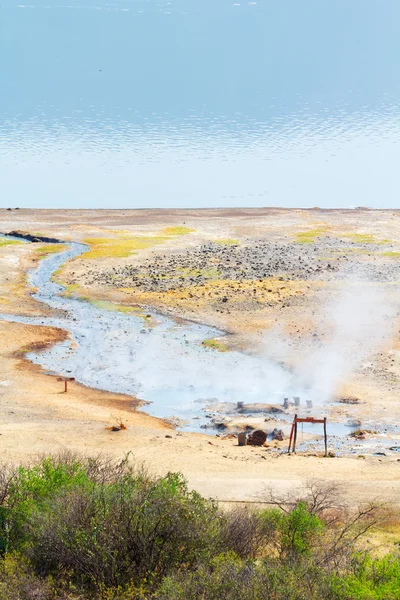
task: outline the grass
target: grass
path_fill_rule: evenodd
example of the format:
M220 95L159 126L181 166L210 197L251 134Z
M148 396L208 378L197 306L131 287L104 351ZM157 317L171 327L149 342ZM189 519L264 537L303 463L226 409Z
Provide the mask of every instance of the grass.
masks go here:
M124 258L136 253L136 251L145 249L165 242L168 238L161 236L123 236L116 238L87 238L83 241L92 248L84 256L85 259L96 259L109 257L120 258Z
M79 285L77 284L70 284L66 285L62 283L60 284L64 285L65 289L62 293L61 295L65 297L72 298L74 298L81 301L90 301L90 298L86 296L83 296L78 293L81 289Z
M345 233L347 234L341 234L340 238L341 237L350 239L355 242L359 243L370 244L388 244L392 242L388 239L384 239L378 240L373 234L367 233Z
M301 232L295 234L295 238L298 243L307 244L314 243L316 240L318 238L325 234L330 229L327 227L320 227Z
M184 226L169 226L171 227L167 227L162 230L162 234L168 236L172 236L185 235L194 232L195 230L191 228Z
M238 245L240 244L239 240L235 239L225 238L227 239L218 239L214 240L214 243L221 245L225 245L229 246Z
M0 247L5 246L14 245L23 243L22 241L6 239L0 238Z
M381 257L382 256L393 258L399 258L400 256L400 251L389 251L381 253Z
M43 246L36 249L36 254L41 258L42 258L51 254L59 253L65 250L65 246L62 244L49 244L44 246Z
M90 300L91 304L97 308L104 310L107 310L115 312L120 312L126 314L133 314L136 316L146 319L146 316L143 311L139 306L133 306L118 304L116 304L110 301Z
M110 301L94 300L87 296L84 296L79 293L82 290L78 284L68 284L70 285L61 284L65 286L65 291L61 294L65 297L72 298L88 302L98 309L127 314L133 314L138 317L148 321L151 319L139 306L132 306L114 303Z
M183 226L171 226L163 229L159 235L133 235L128 232L115 232L115 237L93 237L84 239L84 242L90 246L89 252L85 253L84 259L119 258L126 258L137 252L163 243L176 236L185 235L196 230Z
M64 285L64 282L61 280L60 276L63 269L64 265L63 265L60 267L55 271L54 271L52 276L51 279L54 283L56 283L60 285Z
M218 278L219 274L218 270L214 267L210 267L203 269L195 269L197 268L191 269L182 267L177 269L176 270L178 276L186 278L194 278L198 276L202 276L204 278L210 279L214 279Z
M203 341L202 344L204 346L211 349L216 350L220 352L227 352L228 350L227 346L223 343L214 338L210 338Z

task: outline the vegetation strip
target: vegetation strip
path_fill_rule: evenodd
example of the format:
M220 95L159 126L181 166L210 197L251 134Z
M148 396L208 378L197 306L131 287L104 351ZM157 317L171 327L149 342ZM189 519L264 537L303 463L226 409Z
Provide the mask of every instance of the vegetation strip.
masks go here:
M127 457L120 462L102 458L91 458L65 453L42 459L28 467L2 468L0 480L0 597L15 600L236 600L395 600L400 597L400 563L398 549L380 556L366 551L365 536L372 537L375 530L394 517L381 506L371 504L352 510L335 484L311 481L301 495L279 497L271 490L266 490L264 498L272 504L266 509L243 506L221 510L217 503L189 490L185 479L178 473L170 473L163 477L154 477Z

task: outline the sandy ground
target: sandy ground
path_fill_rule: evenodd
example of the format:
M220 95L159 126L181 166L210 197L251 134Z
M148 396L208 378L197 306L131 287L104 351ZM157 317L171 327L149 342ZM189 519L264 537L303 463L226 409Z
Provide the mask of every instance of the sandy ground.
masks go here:
M22 230L72 240L92 241L92 248L98 250L106 239L107 248L91 257L81 258L68 265L60 275L72 293L128 305L148 305L179 317L190 318L220 327L232 333L228 345L247 348L256 347L264 334L278 318L295 350L306 339L315 344L313 312L326 296L335 293L341 284L327 264L336 264L334 255L343 256L367 269L373 266L372 284L387 288L395 298L398 293L397 256L400 246L400 213L392 211L322 211L259 209L223 211L0 211L0 231ZM60 331L1 322L0 327L0 409L1 413L0 446L4 460L17 461L66 447L86 452L119 455L130 452L158 473L177 470L183 472L192 486L202 493L224 500L256 500L267 484L284 490L312 476L344 482L353 501L376 498L397 502L400 495L400 463L395 457L331 458L280 455L272 448L239 448L235 441L197 434L179 433L163 422L135 409L134 399L93 390L71 383L67 394L61 393L63 385L26 362L19 353L31 346L51 343L65 334ZM219 243L225 248L253 248L260 240L278 245L298 243L300 250L315 247L324 268L315 272L315 258L309 257L310 274L298 276L292 269L260 276L256 287L254 273L237 276L235 270L210 272L208 263L194 286L188 281L197 267L191 261L202 245ZM378 418L387 410L389 419L400 424L400 365L397 322L390 343L367 365L342 383L341 392L362 397L363 404L353 407L337 407L338 417ZM26 271L38 257L39 244L0 245L0 312L24 314L46 314L46 309L30 297L25 278ZM143 287L111 285L107 279L113 270L136 269L147 284ZM178 269L188 268L181 285L175 281L161 289L159 284L172 256ZM134 252L120 257L120 243L129 244L135 236ZM127 430L113 433L105 428L120 421L127 423ZM303 233L317 231L311 243L301 244ZM194 231L180 235L170 228L186 227ZM149 269L159 262L159 274L149 276ZM151 239L142 248L136 238L142 236ZM256 290L257 301L247 293L247 285ZM287 289L276 294L277 280ZM220 263L231 257L229 252L218 258ZM228 292L230 296L227 303L218 301ZM211 297L202 297L205 286Z

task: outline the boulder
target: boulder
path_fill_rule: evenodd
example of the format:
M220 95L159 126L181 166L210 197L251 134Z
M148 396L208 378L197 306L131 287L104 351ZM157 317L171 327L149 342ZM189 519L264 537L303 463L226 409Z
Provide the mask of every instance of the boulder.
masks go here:
M272 433L272 440L283 441L284 437L283 435L283 431L276 428L275 428Z
M248 445L259 446L261 446L266 442L267 438L267 433L261 430L256 430L251 434L249 436L247 442Z

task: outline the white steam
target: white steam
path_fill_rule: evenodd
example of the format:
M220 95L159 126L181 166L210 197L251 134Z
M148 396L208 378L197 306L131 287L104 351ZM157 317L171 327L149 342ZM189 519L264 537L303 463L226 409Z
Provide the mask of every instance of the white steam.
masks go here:
M315 402L326 402L334 396L338 389L367 359L371 359L390 339L393 330L394 308L385 295L383 289L371 284L359 282L350 283L346 282L345 290L319 311L316 320L319 325L316 329L320 346L310 351L305 347L301 349L300 358L295 369L296 382L300 389L306 389L308 397Z

